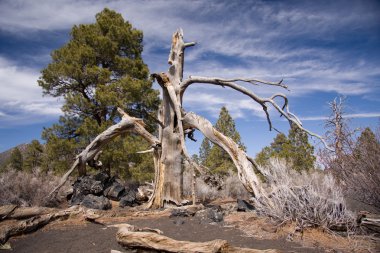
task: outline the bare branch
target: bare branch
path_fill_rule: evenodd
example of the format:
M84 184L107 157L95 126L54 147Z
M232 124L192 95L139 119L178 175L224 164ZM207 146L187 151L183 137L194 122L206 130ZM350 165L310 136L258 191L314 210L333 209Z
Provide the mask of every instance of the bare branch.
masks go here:
M60 188L67 180L69 176L74 170L76 167L81 168L85 168L86 163L94 158L101 150L104 146L118 136L129 131L131 131L141 136L146 140L153 146L161 145L158 139L147 131L144 127L144 122L140 119L132 117L125 113L122 109L118 108L118 112L122 115L122 120L118 123L110 127L95 138L76 158L76 159L69 171L63 176L59 184L48 196L48 198L52 196L57 193Z
M184 43L184 48L191 47L196 45L196 42L187 42L189 43Z
M266 197L263 192L262 184L254 172L253 167L255 163L249 160L246 153L242 150L239 147L232 139L224 135L214 128L210 122L206 119L194 113L190 112L185 115L183 119L186 128L195 128L202 132L205 137L215 144L219 146L229 154L235 165L238 171L239 178L243 184L247 191L253 194L258 198L262 197Z
M143 151L139 151L135 153L139 154L150 153L154 152L154 148L153 148Z
M230 81L235 80L247 82L250 82L246 80L254 80L252 79L245 79L241 78L233 79L228 79L214 78L194 76L190 76L190 77L182 82L181 85L180 95L182 100L183 95L186 90L191 84L198 83L203 83L216 85L225 87L226 86L236 90L248 96L263 107L269 125L270 131L273 127L266 104L271 104L280 114L280 115L285 117L290 123L294 123L299 128L311 136L318 138L324 145L327 149L331 150L331 149L326 142L322 137L304 128L303 127L301 121L294 114L290 112L288 102L286 95L279 93L277 93L268 98L264 98L260 97L253 92L249 90L242 86ZM276 103L274 99L278 97L284 98L284 105L280 106Z
M256 85L263 84L272 86L276 86L281 87L287 90L289 90L288 86L283 84L283 79L278 82L270 82L262 80L250 78L239 78L227 79L215 77L209 77L206 79L214 80L219 83L232 82L243 82L252 84ZM188 84L187 81L190 81L196 79L204 79L207 77L194 76L190 76L189 79L188 79L181 83L181 86L184 86L191 84L191 83Z

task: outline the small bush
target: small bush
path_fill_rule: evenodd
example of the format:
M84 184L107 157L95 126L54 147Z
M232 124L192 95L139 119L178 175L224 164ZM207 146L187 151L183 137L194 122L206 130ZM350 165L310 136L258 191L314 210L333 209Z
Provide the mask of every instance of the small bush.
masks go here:
M231 171L225 176L217 179L222 181L218 184L206 183L202 177L196 177L196 197L201 201L210 201L219 198L229 198L227 197L247 199L251 196L246 190L236 174ZM185 196L191 196L192 192L191 188L192 184L192 176L189 170L185 170L183 177L183 192Z
M201 201L203 202L212 200L218 197L219 193L216 187L211 186L206 184L202 179L197 177L196 180L196 198ZM183 195L188 197L192 195L192 175L191 171L188 169L184 171L183 178Z
M50 173L46 174L44 173L40 173L39 170L34 170L33 174L22 171L9 170L0 174L0 205L13 204L21 206L51 206L54 204L49 202L45 199L48 194L58 183L60 178Z
M302 227L320 227L329 228L340 227L345 224L347 226L354 223L354 217L352 213L347 210L344 198L341 190L335 181L332 175L326 174L322 171L315 171L308 173L299 173L288 167L284 160L271 159L269 165L260 169L266 177L268 186L265 190L268 196L260 199L255 199L255 205L258 212L263 215L269 216L280 222L285 222L289 221L296 222Z

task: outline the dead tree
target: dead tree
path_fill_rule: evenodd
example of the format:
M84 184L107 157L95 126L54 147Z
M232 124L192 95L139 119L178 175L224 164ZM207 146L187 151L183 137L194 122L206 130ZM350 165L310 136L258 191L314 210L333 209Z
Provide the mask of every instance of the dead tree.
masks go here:
M153 193L150 197L147 207L158 208L168 203L179 205L182 199L182 169L183 159L187 160L192 166L202 173L203 169L190 158L185 145L185 134L190 130L197 129L208 139L225 150L229 154L237 168L239 178L247 190L257 198L266 197L261 182L254 171L255 163L231 138L225 136L214 128L208 120L191 112L186 112L182 106L183 98L188 87L194 84L209 84L230 88L246 95L262 106L268 122L270 131L273 127L268 110L268 106L272 106L277 112L291 123L296 125L307 133L324 141L321 137L303 128L299 119L289 111L288 100L284 94L278 93L266 98L260 97L238 83L241 82L256 85L268 85L281 87L287 89L286 85L282 84L282 80L275 83L249 78L242 78L226 79L215 77L205 77L191 76L187 79L183 79L185 49L195 45L195 42L184 43L182 29L173 34L171 48L168 61L170 66L167 72L151 74L161 87L163 96L157 119L159 126L159 132L157 137L145 130L143 122L139 119L131 117L119 108L119 112L123 115L122 120L99 135L78 155L72 167L64 176L59 186L53 190L52 194L56 192L75 168L79 169L80 174L85 174L86 163L92 162L104 145L122 133L131 132L143 136L151 145L151 149L143 152L152 152L155 166L155 181ZM274 99L282 99L284 104L280 105Z

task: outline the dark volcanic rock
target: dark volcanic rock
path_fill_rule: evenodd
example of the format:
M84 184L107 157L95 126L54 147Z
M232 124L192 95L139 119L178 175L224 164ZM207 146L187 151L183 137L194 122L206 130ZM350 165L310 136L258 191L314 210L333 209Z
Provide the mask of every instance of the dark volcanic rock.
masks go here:
M90 175L85 175L87 176L80 177L74 182L73 186L73 190L70 202L71 206L72 205L80 204L83 200L86 195L90 194L97 195L101 195L103 192L104 186L103 182L95 180L96 176Z
M114 200L115 201L119 201L121 196L123 195L125 191L125 187L118 182L115 181L111 186L104 191L104 195L110 199Z
M136 194L137 193L132 190L130 190L122 197L121 198L119 204L120 207L130 206L132 207L137 205Z
M105 185L107 184L110 179L110 177L107 173L103 172L101 172L97 174L94 177L94 179L97 181L99 181Z
M108 199L116 201L120 201L120 207L129 206L134 206L140 204L137 200L136 195L138 184L131 183L125 186L123 181L116 176L110 177L107 173L101 172L95 175L87 175L79 178L74 182L73 186L73 190L70 201L70 204L73 205L81 204L87 207L99 209L106 209L110 208ZM99 196L99 198L94 198L94 196Z
M207 210L207 216L211 221L216 222L222 222L223 220L223 211L221 207L219 206L213 206Z
M195 213L193 212L189 212L188 210L184 209L173 209L171 212L170 217L187 217L194 216Z
M246 201L241 199L237 199L237 211L243 212L247 212L255 210L255 207Z
M103 196L97 196L90 194L85 196L81 204L86 207L89 208L96 209L107 210L112 208L112 206L109 200Z

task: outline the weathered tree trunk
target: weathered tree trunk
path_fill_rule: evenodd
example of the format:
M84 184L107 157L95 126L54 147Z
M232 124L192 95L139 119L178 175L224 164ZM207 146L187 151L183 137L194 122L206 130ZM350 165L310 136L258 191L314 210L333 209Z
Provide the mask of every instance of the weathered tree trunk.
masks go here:
M170 66L167 73L155 74L153 75L161 86L163 91L163 98L161 112L159 119L162 122L160 139L162 147L160 154L155 154L156 166L156 172L159 176L156 176L155 187L149 206L156 208L164 206L165 203L180 204L182 199L182 175L183 155L187 154L184 145L184 134L181 120L182 116L180 100L180 86L183 76L184 51L187 46L194 44L184 44L182 31L177 31L172 38L172 43L168 61Z

